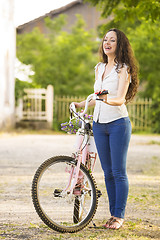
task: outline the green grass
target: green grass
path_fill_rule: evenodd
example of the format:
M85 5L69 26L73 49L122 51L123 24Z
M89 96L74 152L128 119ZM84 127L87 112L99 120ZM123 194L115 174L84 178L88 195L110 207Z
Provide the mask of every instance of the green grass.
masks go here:
M143 168L144 169L143 171L144 175L153 176L153 177L155 176L159 177L157 176L160 176L160 157L154 156L153 156L151 160L150 164L145 165Z
M137 208L137 211L142 210L143 212L148 211L146 212L151 211L153 217L155 214L156 218L159 214L160 217L160 206L159 202L160 196L159 186L160 180L160 158L156 156L152 156L151 163L144 166L143 168L143 172L141 175L135 176L134 175L135 183L133 179L131 185L130 183L130 187L128 199L128 204L130 204L134 205L135 211Z
M32 224L26 225L17 225L15 224L13 229L13 226L8 224L3 226L3 229L0 230L0 239L7 239L7 235L12 239L21 239L21 236L25 235L32 236L31 239L37 239L41 240L42 239L49 240L53 239L54 240L64 240L68 239L73 240L96 240L100 239L107 240L151 240L149 239L159 240L160 238L160 229L155 225L141 219L137 219L131 220L132 219L129 220L124 222L123 227L118 230L105 229L101 227L103 224L102 222L98 222L96 221L97 228L92 228L90 223L90 227L87 227L79 232L75 233L64 233L64 234L56 232L51 229L50 229L43 224L36 225L31 223ZM13 238L11 237L14 236Z
M37 134L54 135L63 135L67 134L65 132L61 130L45 129L41 129L37 130L26 128L27 129L23 128L20 128L16 129L11 129L7 131L0 131L0 136L3 136L7 134L12 135L16 135L23 134L21 135L30 134ZM156 133L152 133L151 131L137 131L133 132L133 135L139 135L156 136L160 136L160 134ZM148 144L156 144L157 144L156 141L153 141L153 143L152 142L151 140L151 143ZM158 146L160 144L158 141Z
M144 223L141 219L137 219L137 220L125 222L123 227L120 229L116 231L116 230L107 229L99 228L96 229L92 228L86 228L83 230L79 232L71 234L64 234L59 236L59 238L56 236L52 235L52 239L50 235L46 240L53 239L70 239L75 240L73 239L80 240L90 240L88 239L97 240L99 239L108 240L148 240L154 238L154 240L158 240L159 238L158 234L160 234L160 232L158 232L158 227L147 223Z
M35 134L38 135L36 134L41 135L62 135L66 134L62 131L57 131L50 129L43 129L37 130L27 129L23 129L19 128L21 129L12 129L8 131L0 131L0 137L2 137L8 135L13 136L20 135L24 135L28 134L33 135Z
M147 143L150 145L156 145L154 144L159 145L160 145L160 141L155 141L153 140Z
M131 186L130 189L130 191L128 199L128 203L136 204L134 205L136 206L134 207L141 208L141 210L146 209L149 207L151 208L149 209L154 209L155 212L159 212L160 210L159 200L160 198L160 193L158 187L157 188L153 188L152 186L143 187L137 186Z
M160 136L160 133L152 133L152 131L133 131L132 134L135 135L140 135L153 136Z

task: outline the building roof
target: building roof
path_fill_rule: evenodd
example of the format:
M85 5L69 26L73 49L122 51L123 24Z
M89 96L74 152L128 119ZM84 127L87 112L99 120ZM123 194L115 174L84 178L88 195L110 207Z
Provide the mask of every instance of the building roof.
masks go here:
M28 22L18 26L17 29L18 30L19 30L26 26L27 25L32 23L33 22L39 21L40 19L44 19L46 17L53 17L51 16L56 15L62 13L68 9L71 8L75 5L79 4L83 2L83 0L76 0L66 5L59 8L53 10L48 13L47 13L43 15Z

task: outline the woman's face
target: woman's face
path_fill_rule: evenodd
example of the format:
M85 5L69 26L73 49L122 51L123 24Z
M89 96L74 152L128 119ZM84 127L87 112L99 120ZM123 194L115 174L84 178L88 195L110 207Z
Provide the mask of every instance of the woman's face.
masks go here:
M103 43L103 49L104 53L108 56L109 55L115 55L115 53L117 45L117 37L116 32L112 31L108 31L110 32L107 32L104 38Z

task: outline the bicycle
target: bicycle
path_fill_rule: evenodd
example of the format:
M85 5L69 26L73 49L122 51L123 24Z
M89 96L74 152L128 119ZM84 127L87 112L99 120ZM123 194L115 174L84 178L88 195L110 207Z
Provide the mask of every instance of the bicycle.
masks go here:
M95 227L93 220L98 204L98 199L102 194L97 188L97 184L92 174L97 157L97 153L90 120L86 120L84 116L87 111L89 102L91 101L95 94L92 94L87 97L84 111L81 113L76 112L76 107L72 104L70 109L71 113L70 121L75 120L79 123L76 139L76 150L71 156L58 156L52 157L42 163L35 173L32 184L32 200L36 211L43 222L52 229L61 232L68 232L73 233L81 230L85 227L92 221Z

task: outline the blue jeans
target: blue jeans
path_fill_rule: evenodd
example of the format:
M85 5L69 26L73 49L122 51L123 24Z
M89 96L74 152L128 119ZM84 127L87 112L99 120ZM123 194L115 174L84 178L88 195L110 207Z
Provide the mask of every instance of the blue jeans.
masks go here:
M126 162L129 143L131 135L131 124L129 118L125 117L114 121L109 123L101 123L93 122L93 132L96 145L101 164L102 168L104 172L105 182L108 195L111 216L119 217L120 218L124 218L125 213L125 209L127 201L129 187L127 174L126 169Z

